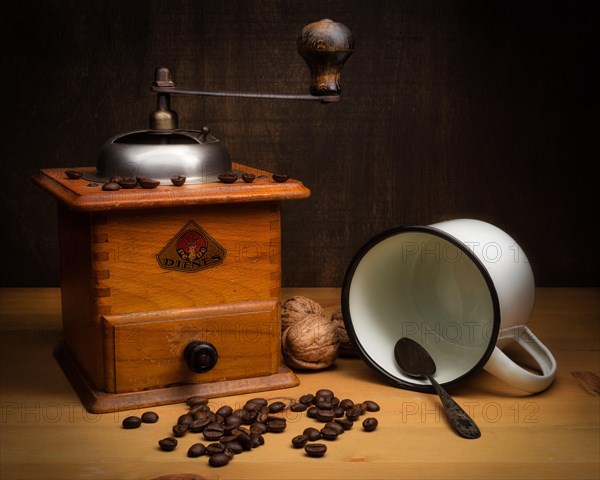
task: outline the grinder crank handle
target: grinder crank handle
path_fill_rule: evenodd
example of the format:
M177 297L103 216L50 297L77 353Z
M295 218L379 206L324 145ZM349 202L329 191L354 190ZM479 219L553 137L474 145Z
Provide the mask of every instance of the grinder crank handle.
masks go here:
M154 81L150 90L164 97L169 94L204 96L216 96L246 98L290 100L315 100L325 103L338 102L341 91L340 80L342 67L353 52L355 43L351 31L344 25L328 19L324 19L305 26L302 30L297 40L298 52L306 62L311 73L310 95L276 94L237 92L206 91L175 87L169 67L156 67ZM168 111L168 100L163 99L157 111Z

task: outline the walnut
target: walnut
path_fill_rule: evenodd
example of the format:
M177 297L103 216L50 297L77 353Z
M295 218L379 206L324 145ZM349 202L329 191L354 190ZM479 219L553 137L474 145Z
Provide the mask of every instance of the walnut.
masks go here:
M311 314L295 322L284 331L282 337L282 352L285 363L289 366L296 369L307 369L314 370L326 368L334 363L338 356L339 340L337 329L333 323L323 315Z
M337 329L338 336L340 341L340 345L339 354L342 357L357 357L359 356L357 347L354 343L349 337L344 324L343 316L341 308L339 308L331 315L331 321Z
M284 331L294 323L305 318L308 315L314 314L322 316L326 316L321 306L315 301L303 296L294 296L287 299L281 306L281 320L282 332Z

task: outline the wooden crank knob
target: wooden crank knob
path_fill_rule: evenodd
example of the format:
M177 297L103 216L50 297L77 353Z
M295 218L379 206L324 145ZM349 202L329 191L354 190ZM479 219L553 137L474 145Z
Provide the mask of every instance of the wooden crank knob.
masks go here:
M324 19L307 25L303 28L297 41L298 51L308 65L311 73L310 93L315 96L335 96L340 95L341 91L340 81L341 69L354 50L354 39L350 30L344 25L328 19Z

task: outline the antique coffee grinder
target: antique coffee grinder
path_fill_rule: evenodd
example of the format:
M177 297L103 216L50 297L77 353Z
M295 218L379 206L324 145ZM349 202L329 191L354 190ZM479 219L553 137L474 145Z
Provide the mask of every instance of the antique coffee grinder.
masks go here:
M354 40L346 26L326 19L305 26L298 39L298 51L310 67L312 79L309 95L286 95L228 92L207 92L175 87L168 68L157 68L151 90L157 95L157 109L150 117L150 129L122 134L110 139L101 149L96 166L77 169L54 168L41 170L32 180L57 200L58 212L63 328L64 340L55 348L55 357L87 410L99 413L179 402L193 395L212 397L297 386L297 377L281 363L279 306L281 281L280 201L309 197L310 191L299 181L233 162L223 144L205 127L198 130L179 130L177 115L170 107L171 95L204 95L332 102L340 100L340 70L354 49Z

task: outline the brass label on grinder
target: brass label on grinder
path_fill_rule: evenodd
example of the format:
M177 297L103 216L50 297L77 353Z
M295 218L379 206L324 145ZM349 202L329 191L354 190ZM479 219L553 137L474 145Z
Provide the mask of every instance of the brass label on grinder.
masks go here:
M159 265L162 269L172 270L190 273L217 266L223 263L226 255L226 250L220 245L195 222L191 219L171 240L160 252L156 257Z

